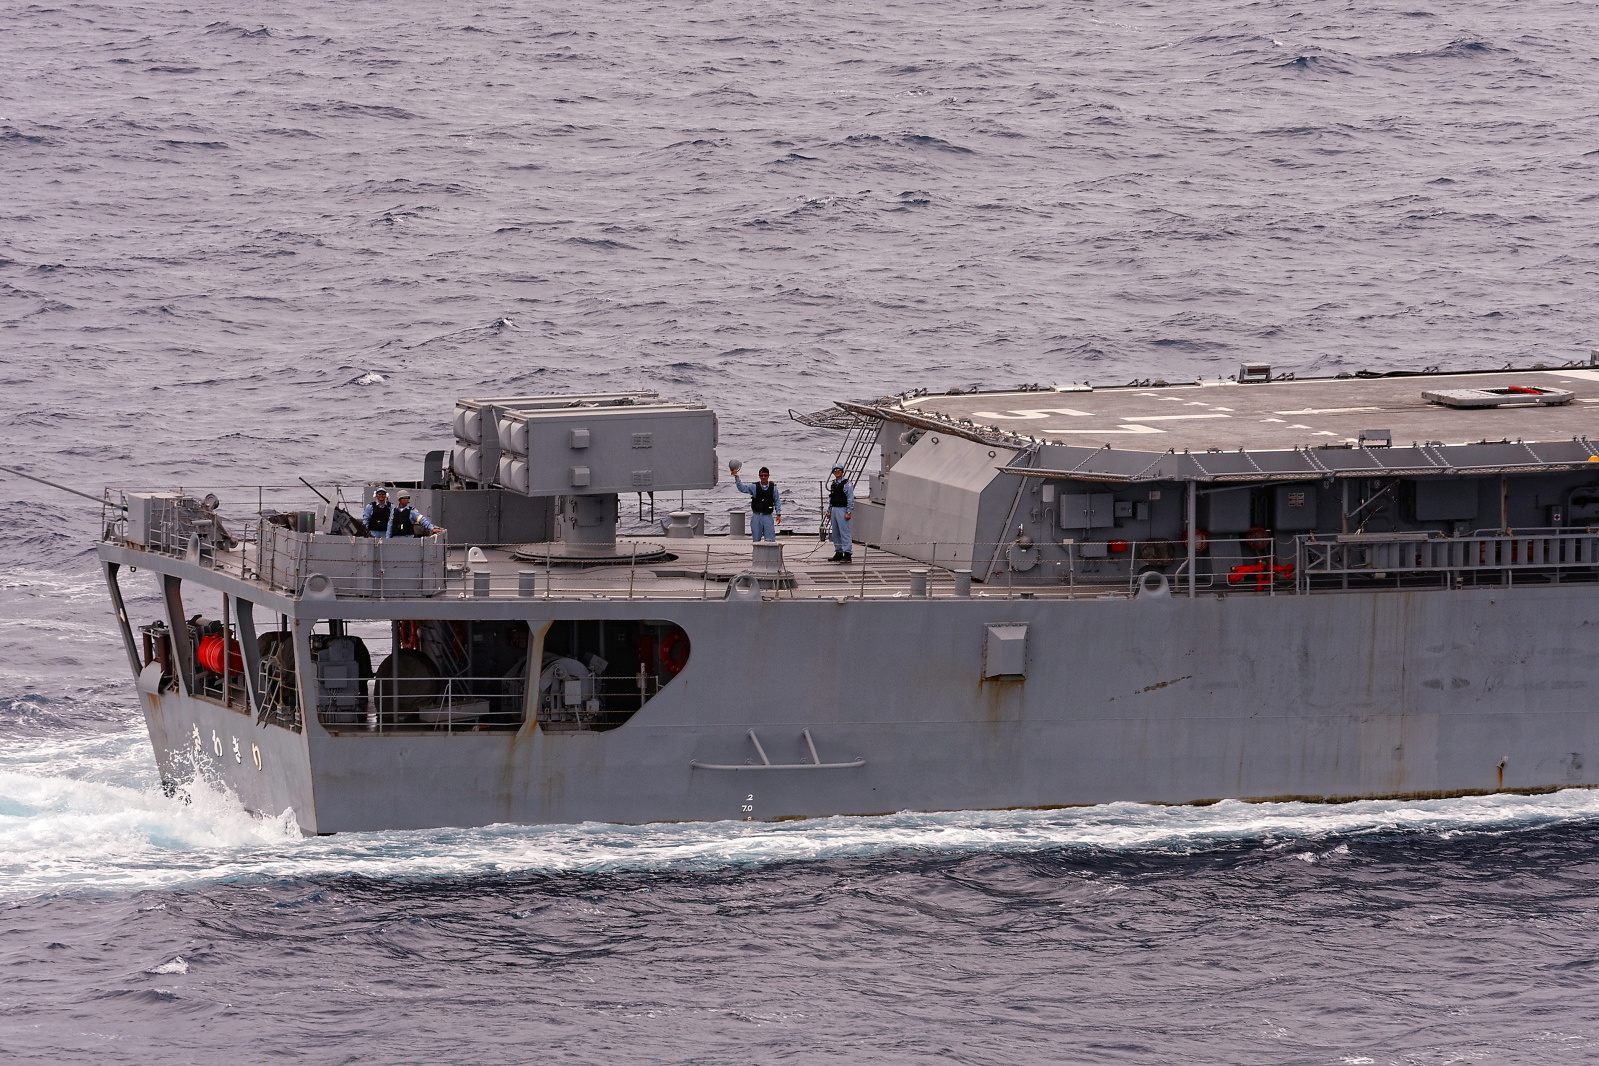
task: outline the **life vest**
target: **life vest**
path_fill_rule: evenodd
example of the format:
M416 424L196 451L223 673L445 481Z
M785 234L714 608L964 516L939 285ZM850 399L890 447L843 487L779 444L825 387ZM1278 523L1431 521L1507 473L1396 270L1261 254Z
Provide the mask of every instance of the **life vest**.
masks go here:
M371 517L367 524L369 531L375 534L387 532L394 508L392 504L379 504L375 502L372 505Z
M830 487L829 504L830 508L846 508L849 503L846 491L848 480L844 479L832 483Z
M394 507L389 533L391 537L406 537L415 536L415 517L417 513L413 507Z
M751 507L753 513L764 515L774 514L776 495L776 486L772 482L764 485L757 484L753 493Z

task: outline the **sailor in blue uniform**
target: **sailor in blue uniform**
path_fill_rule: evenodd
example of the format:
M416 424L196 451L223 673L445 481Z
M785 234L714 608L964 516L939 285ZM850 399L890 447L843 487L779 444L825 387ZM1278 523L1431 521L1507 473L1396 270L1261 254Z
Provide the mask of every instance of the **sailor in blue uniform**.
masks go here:
M751 496L751 538L755 543L763 540L776 542L776 524L781 523L781 495L778 487L769 481L769 468L761 467L758 473L759 482L755 484L746 484L740 480L736 471L732 474L738 490Z
M399 495L388 530L389 537L417 537L431 534L436 531L434 525L417 510L410 506L410 494L402 490Z
M832 470L832 480L828 487L829 498L828 503L835 553L830 562L852 562L852 535L849 523L855 504L853 485L846 477L843 466L835 466Z
M387 490L379 487L374 494L374 499L365 509L362 520L373 538L387 539L393 510L389 502Z

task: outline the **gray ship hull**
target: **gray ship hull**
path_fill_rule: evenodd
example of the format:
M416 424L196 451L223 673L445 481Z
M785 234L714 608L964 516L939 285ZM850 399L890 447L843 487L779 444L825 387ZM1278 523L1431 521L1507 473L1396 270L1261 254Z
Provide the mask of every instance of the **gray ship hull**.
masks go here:
M523 823L776 819L890 812L1242 800L1422 797L1595 786L1599 735L1599 445L1590 439L1599 369L1584 367L1272 381L1269 366L1245 365L1234 381L898 395L796 418L845 432L834 480L817 485L838 549L792 535L753 545L730 514L725 533L686 509L649 523L650 537L617 535L622 495L681 491L717 485L715 414L646 393L501 397L457 402L454 449L425 461L416 497L447 529L378 539L325 496L319 510L266 511L229 534L210 501L173 493L124 493L100 547L164 777L178 783L197 765L263 815L290 811L307 832ZM163 617L133 629L117 587L120 566L158 575Z
M311 715L299 734L176 692L144 692L152 741L165 778L180 780L192 764L264 816L291 810L306 832L526 823L779 819L902 811L1052 807L1116 802L1201 803L1227 798L1337 800L1545 790L1599 784L1587 758L1599 747L1595 586L1369 591L1298 596L1108 597L1089 599L702 601L650 604L651 613L684 627L695 651L682 673L625 724L605 732L547 732L534 721L514 733L332 734ZM983 634L996 622L1029 626L1026 678L983 680ZM500 602L492 606L537 628L550 619L637 616L629 602Z

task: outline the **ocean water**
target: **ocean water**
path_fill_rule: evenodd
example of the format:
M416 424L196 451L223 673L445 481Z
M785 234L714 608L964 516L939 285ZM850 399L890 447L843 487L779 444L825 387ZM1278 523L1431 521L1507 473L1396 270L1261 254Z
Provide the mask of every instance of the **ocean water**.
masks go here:
M10 464L77 487L215 487L227 507L253 509L253 486L413 476L426 450L444 445L456 396L647 387L717 406L724 450L800 484L818 477L838 442L786 415L906 388L1224 376L1249 359L1297 373L1566 363L1599 346L1599 83L1590 6L1578 3L864 3L312 4L263 4L6 4L0 38L0 418ZM183 803L161 794L92 555L101 513L91 502L0 473L0 1061L13 1062L1589 1063L1598 1050L1599 798L1585 791L1430 802L928 814L762 825L504 827L307 839L202 792ZM724 509L725 490L690 502Z

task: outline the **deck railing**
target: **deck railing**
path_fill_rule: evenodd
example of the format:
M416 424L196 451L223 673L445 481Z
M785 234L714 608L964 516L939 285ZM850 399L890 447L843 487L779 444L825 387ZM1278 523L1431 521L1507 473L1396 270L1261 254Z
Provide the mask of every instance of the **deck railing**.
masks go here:
M1599 534L1589 531L1560 532L1539 530L1504 533L1479 533L1461 537L1400 533L1297 537L1298 585L1308 591L1318 578L1373 578L1414 574L1453 576L1489 572L1502 574L1504 584L1514 584L1516 574L1534 571L1557 577L1570 570L1593 571L1599 564Z
M410 675L388 676L380 670L374 678L341 678L331 683L318 679L317 712L320 723L335 732L464 732L488 730L504 731L519 728L523 719L525 682L518 678L458 676L419 677Z
M856 543L851 564L828 564L829 545L816 560L788 555L788 566L801 572L798 582L736 581L753 569L741 547L666 542L675 557L629 558L610 565L581 567L537 562L470 562L467 546L438 545L434 576L423 586L410 576L398 580L380 570L367 577L348 573L329 580L324 596L328 601L417 599L694 601L730 598L729 584L760 585L763 597L878 599L965 596L980 598L1083 598L1137 595L1142 576L1154 570L1165 575L1170 592L1296 594L1366 586L1386 578L1413 585L1428 575L1471 575L1471 582L1516 583L1516 575L1535 570L1567 578L1583 572L1599 578L1599 533L1521 531L1456 537L1408 533L1280 538L1213 538L1195 555L1196 573L1190 580L1186 553L1171 557L1172 541L1156 541L1153 557L1146 551L1151 542L1127 541L1089 547L1095 554L1084 557L1081 545L1067 545L1063 557L1044 559L1025 570L1014 569L1001 544L1000 565L983 581L964 576L962 571ZM214 555L215 569L308 599L315 593L305 572L270 580L253 567L254 544ZM784 538L785 546L800 547L809 538ZM511 549L516 545L476 545L486 550Z
M407 676L391 679L380 672L376 677L318 688L318 720L332 732L385 733L428 733L507 732L521 728L528 708L525 680L521 677ZM663 682L653 674L601 675L542 687L533 706L543 727L559 731L582 731L608 728L626 720L659 692Z
M805 536L782 536L788 566L802 573L797 584L755 580L765 598L883 599L964 596L983 598L1083 598L1138 595L1144 574L1159 570L1172 593L1301 594L1367 587L1388 580L1400 585L1513 584L1533 571L1559 580L1599 578L1599 533L1593 530L1527 529L1446 536L1437 532L1273 535L1264 531L1239 537L1202 538L1191 576L1187 544L1181 539L1062 541L1040 546L1014 541L971 544L894 542L890 551L857 541L851 564L828 564L832 544ZM192 534L186 544L163 542L158 549L294 596L343 600L490 599L685 601L728 599L731 580L753 568L746 541L722 533L683 541L658 534L647 539L668 554L623 555L612 565L564 565L554 551L544 558L524 544L450 544L447 529L432 537L393 541L294 532L249 520L229 527L233 549ZM474 561L473 547L495 553L495 559ZM327 580L319 589L308 583L315 574ZM520 562L503 558L521 547Z

